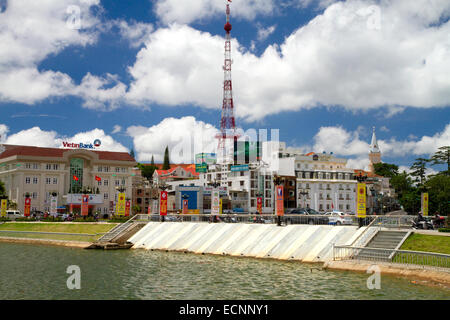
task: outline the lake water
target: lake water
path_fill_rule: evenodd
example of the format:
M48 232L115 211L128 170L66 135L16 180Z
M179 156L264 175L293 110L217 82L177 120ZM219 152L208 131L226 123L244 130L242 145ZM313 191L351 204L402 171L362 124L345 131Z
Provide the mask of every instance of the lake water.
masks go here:
M366 284L368 274L338 271L324 271L320 266L290 262L244 258L239 258L141 250L124 250L114 251L88 250L60 247L18 244L0 243L0 300L13 299L182 299L322 299L450 299L450 289L413 284L410 280L381 275L381 290L368 290ZM66 283L69 276L66 272L69 265L78 265L81 271L81 290L68 290Z

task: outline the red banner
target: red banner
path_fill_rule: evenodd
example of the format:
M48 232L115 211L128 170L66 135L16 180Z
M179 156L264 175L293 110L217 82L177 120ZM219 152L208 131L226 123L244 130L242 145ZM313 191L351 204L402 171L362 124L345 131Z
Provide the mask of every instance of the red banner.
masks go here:
M148 211L149 216L151 213L151 205L149 202Z
M131 201L129 200L126 201L125 210L125 216L129 216L130 214Z
M30 215L31 202L31 198L25 198L24 215L25 217L29 217Z
M166 191L161 191L160 202L160 215L162 216L166 216L167 214L167 204L168 192Z
M82 197L81 214L82 216L86 216L88 215L89 201L89 195L83 195Z
M186 199L184 200L183 201L183 208L182 212L183 214L187 214L188 212L188 200Z
M257 212L260 214L262 214L262 197L258 197L257 200Z
M277 186L276 189L276 212L277 216L283 216L284 214L284 207L283 190L283 186Z

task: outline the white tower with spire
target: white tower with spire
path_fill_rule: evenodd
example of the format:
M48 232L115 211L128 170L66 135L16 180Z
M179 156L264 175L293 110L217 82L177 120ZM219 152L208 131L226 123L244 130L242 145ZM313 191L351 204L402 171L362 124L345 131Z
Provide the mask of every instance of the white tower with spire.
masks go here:
M371 142L369 153L369 161L370 159L369 170L370 172L374 173L374 164L379 163L381 163L381 153L377 140L375 131L375 127L373 127L372 141Z

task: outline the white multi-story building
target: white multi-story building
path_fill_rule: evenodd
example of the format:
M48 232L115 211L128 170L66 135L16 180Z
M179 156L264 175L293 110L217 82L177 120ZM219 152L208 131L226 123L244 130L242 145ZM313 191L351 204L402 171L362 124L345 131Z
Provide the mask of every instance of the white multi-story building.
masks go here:
M132 169L136 164L135 160L126 152L115 152L97 151L82 149L43 148L30 146L4 145L0 154L0 179L5 185L8 198L18 204L19 211L23 212L26 194L31 197L31 211L49 211L51 195L56 192L58 206L62 206L72 204L75 209L81 207L80 194L83 189L89 188L93 191L90 203L90 211L99 211L103 214L109 214L117 197L117 189L124 189L126 196L131 199L132 193Z

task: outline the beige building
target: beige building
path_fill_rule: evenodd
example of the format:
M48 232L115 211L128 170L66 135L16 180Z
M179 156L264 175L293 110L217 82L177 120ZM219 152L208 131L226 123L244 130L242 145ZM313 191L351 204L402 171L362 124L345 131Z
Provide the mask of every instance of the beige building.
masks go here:
M8 198L18 204L18 209L23 213L26 193L31 197L31 211L50 211L51 194L56 192L58 206L72 205L76 211L81 206L81 193L88 188L92 190L89 202L90 212L100 211L102 215L109 214L113 210L117 195L117 189L124 188L126 196L131 199L132 193L132 170L137 163L127 152L111 152L81 149L46 148L28 146L4 145L0 147L0 180L4 182Z

